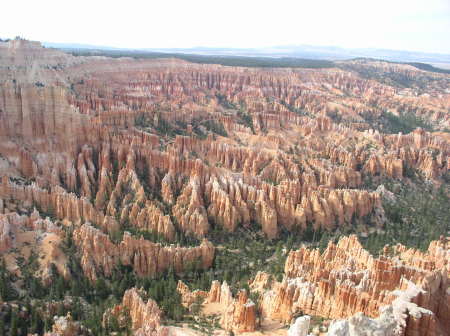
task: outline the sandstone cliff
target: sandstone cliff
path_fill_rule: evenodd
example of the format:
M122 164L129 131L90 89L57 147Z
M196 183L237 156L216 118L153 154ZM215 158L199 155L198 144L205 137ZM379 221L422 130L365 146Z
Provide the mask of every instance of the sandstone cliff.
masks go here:
M220 322L221 326L226 330L240 333L245 332L250 332L255 330L257 326L257 315L255 303L250 300L246 291L244 290L239 291L236 298L233 298L231 291L227 283L223 281L222 285L217 281L213 281L208 295L206 301L208 303L219 303L221 307L220 310L221 317Z
M124 265L130 265L138 276L153 276L167 270L172 269L178 273L182 272L188 265L196 265L200 268L205 269L209 268L212 264L214 257L215 248L209 241L205 240L197 247L185 247L171 246L165 247L142 238L135 238L125 231L122 241L116 244L112 242L108 236L97 229L88 224L84 224L74 231L73 238L81 253L81 265L86 276L92 280L97 279L98 273L101 272L107 276L111 275L114 269L120 261Z

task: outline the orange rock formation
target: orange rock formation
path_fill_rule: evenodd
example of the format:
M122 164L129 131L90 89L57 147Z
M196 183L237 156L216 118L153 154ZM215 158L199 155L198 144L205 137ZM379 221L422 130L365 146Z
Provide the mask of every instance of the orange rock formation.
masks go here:
M244 290L239 291L237 298L233 299L231 291L227 283L223 282L222 286L218 281L213 281L206 301L208 303L219 303L223 309L220 322L222 327L226 330L237 332L250 332L255 330L257 325L256 312L256 304L250 300L246 291Z
M259 273L251 284L251 288L264 294L262 302L262 311L265 316L284 321L290 321L296 312L300 312L330 318L344 318L360 313L377 318L382 307L391 305L391 313L404 335L415 335L417 330L421 331L420 335L441 335L450 327L449 302L450 248L448 238L432 242L427 252L425 253L399 245L392 249L386 248L384 254L376 258L363 249L355 236L341 238L337 244L330 242L326 250L322 253L317 249L311 250L304 247L290 253L285 264L285 277L282 282L271 281L270 276L264 273Z
M146 303L142 297L143 293L135 288L130 288L124 294L123 299L121 304L115 306L104 314L104 322L106 322L111 315L115 316L120 319L125 311L129 315L131 322L131 328L135 336L169 336L170 334L169 329L162 325L162 312L157 305L152 299L148 299Z
M177 231L203 238L213 226L220 225L230 232L254 222L258 224L270 239L276 237L281 230L302 230L310 225L330 229L379 212L379 194L360 189L363 175L383 175L403 179L405 169L416 169L429 179L438 180L450 167L450 146L445 138L420 130L404 135L387 135L347 123L337 124L327 116L337 109L342 117L357 122L367 113L377 116L383 108L414 110L426 100L401 97L395 88L359 77L354 73L334 69L320 70L264 70L190 64L182 61L77 58L57 51L41 48L38 43L21 42L2 43L1 58L20 69L20 74L7 67L0 72L0 138L0 154L8 158L9 168L32 180L49 195L29 195L34 191L21 191L25 201L39 203L74 221L86 219L110 232L123 225L151 231L173 240ZM442 126L450 121L441 108L450 104L445 90L446 76L431 73L436 79L427 88L442 95L430 99L421 115L442 116ZM223 124L228 134L227 138L210 135L200 140L193 132L193 126L205 130L202 120L211 120ZM180 123L189 126L173 139L166 134L158 135L161 129L177 127ZM410 67L389 65L389 70L420 76L424 75ZM252 121L253 127L243 125L242 114ZM62 63L66 64L56 70L48 69ZM387 66L373 63L375 69ZM58 205L58 197L66 200ZM77 208L68 213L68 206Z
M111 275L116 265L120 262L124 265L131 265L138 276L153 276L167 270L172 269L178 273L183 271L186 266L198 262L199 267L206 269L211 266L214 258L214 247L209 241L205 240L199 246L190 248L174 246L165 247L142 238L137 239L133 237L127 232L124 233L122 241L115 245L106 234L88 224L84 224L76 229L73 234L74 242L78 247L82 255L81 260L81 265L87 277L94 281L97 277L97 275L100 270L107 276Z
M14 247L17 228L57 234L60 223L74 228L74 239L81 255L83 272L93 281L101 274L109 275L118 263L130 265L139 276L152 276L171 268L181 273L187 264L199 261L200 267L211 267L215 249L206 239L197 247L164 246L138 237L144 231L171 243L187 235L202 239L214 228L232 232L242 227L260 229L269 239L276 238L282 231L331 230L348 225L383 226L383 211L380 193L364 181L381 176L408 182L410 172L415 171L434 184L444 183L450 169L450 138L443 132L428 132L419 128L408 134L386 134L374 129L386 111L396 114L411 113L429 122L436 131L450 128L450 80L447 74L429 73L410 66L376 61L349 61L339 68L323 69L259 69L195 64L174 59L145 59L76 57L23 39L0 43L0 251L4 253ZM286 264L284 281L271 283L270 276L260 273L252 283L252 288L266 293L262 303L263 314L287 322L299 311L331 318L346 318L360 312L377 319L382 306L388 306L405 335L414 335L414 330L430 336L449 329L448 241L433 242L426 253L397 246L378 257L371 256L352 235L329 245L324 253L303 248L290 254ZM221 321L225 329L239 331L253 331L256 323L255 307L243 291L234 299L226 284L213 283L206 301L223 303L226 308ZM134 325L139 334L146 334L144 316L155 316L152 303L145 304L135 290L126 294L122 304L133 311ZM357 69L408 77L412 84L406 89L360 76ZM180 284L184 304L189 305L193 296ZM125 231L121 242L113 242L109 237ZM31 214L35 208L50 221ZM359 315L347 323L362 321ZM52 258L47 258L44 265L51 265Z

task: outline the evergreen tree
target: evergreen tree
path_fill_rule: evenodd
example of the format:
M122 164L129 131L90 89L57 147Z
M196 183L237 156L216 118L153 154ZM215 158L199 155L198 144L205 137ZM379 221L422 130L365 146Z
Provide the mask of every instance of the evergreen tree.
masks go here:
M0 319L0 336L4 336L6 335L5 330L5 324L4 317L3 315Z
M27 336L28 334L28 321L24 319L21 319L20 321L21 326L20 331L20 336Z
M10 336L18 336L18 317L17 310L15 309L13 309L11 313L10 326Z
M44 322L44 331L47 332L51 330L53 322L51 319L52 318L46 318Z
M96 294L99 299L103 301L104 300L106 300L109 295L109 289L104 279L103 278L99 278L96 282L95 287Z
M42 334L43 332L43 322L41 318L39 313L34 309L33 309L31 314L30 329L30 333L35 334Z

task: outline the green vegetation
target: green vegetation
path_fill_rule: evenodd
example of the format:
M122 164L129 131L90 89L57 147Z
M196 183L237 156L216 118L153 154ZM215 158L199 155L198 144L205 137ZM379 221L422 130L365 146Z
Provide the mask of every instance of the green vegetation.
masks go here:
M419 69L431 72L445 73L449 73L448 70L436 68L430 65L422 63L408 63L390 62L367 58L360 59L354 59L361 61L357 63L351 62L342 62L338 64L338 67L344 70L355 72L363 78L377 81L381 83L400 88L409 88L424 89L428 83L441 80L442 79L425 72L419 74L412 76L406 72L392 71L385 69L382 70L370 64L369 61L381 61L396 64L406 64L411 65Z
M0 270L1 276L1 282L2 298L3 304L0 313L0 335L10 335L25 336L29 333L42 335L46 331L50 330L53 321L51 317L42 309L43 305L38 303L34 299L38 294L27 291L35 289L32 284L39 283L40 288L45 288L38 279L31 281L27 277L29 275L24 276L25 286L27 290L26 294L20 293L13 289L15 286L15 282L20 279L8 272L3 263ZM27 274L30 265L28 264L20 268ZM61 311L61 305L57 312Z
M406 246L426 250L432 240L436 240L442 235L447 235L450 230L450 213L448 209L450 202L448 186L443 185L438 189L419 178L415 178L414 184L407 184L401 185L397 182L393 180L387 180L382 181L386 189L394 193L395 197L395 201L383 200L383 207L385 211L387 221L382 233L372 233L367 238L362 240L363 244L371 253L378 254L383 247L387 244L391 245L400 243Z
M0 267L0 299L3 301L10 301L16 299L18 296L18 294L14 287L11 285L14 280L13 276L6 270L6 265L5 267L4 259Z
M438 73L450 74L450 70L448 69L444 69L435 67L429 64L416 62L409 62L404 64L410 65L417 68L421 70Z
M11 334L22 335L32 331L40 335L51 328L53 322L50 315L45 309L44 302L53 302L57 308L57 315L65 315L69 310L73 317L91 330L94 335L106 335L116 332L120 335L128 335L130 331L129 324L119 323L114 317L104 326L102 322L104 312L120 302L126 290L133 287L143 288L148 298L154 299L163 311L168 324L187 323L193 327L206 333L210 332L217 321L204 317L194 317L181 304L181 298L176 289L178 280L182 280L192 289L209 290L212 280L227 281L234 293L241 288L249 289L248 281L254 277L258 271L265 271L273 275L278 280L282 279L285 260L290 250L297 249L304 242L323 251L330 240L336 240L342 232L320 232L309 225L306 231L289 233L283 231L278 239L269 241L261 234L259 225L251 223L250 227L239 227L235 233L225 232L219 225L215 225L208 237L217 248L213 266L207 270L199 269L198 261L186 266L184 273L176 274L171 270L153 277L137 277L130 266L118 265L112 275L91 282L84 276L70 230L68 230L64 245L64 250L69 259L71 279L67 280L60 276L54 266L51 273L52 285L46 287L36 275L37 267L37 258L33 254L28 261L19 260L23 276L23 291L17 292L14 288L18 278L11 275L3 265L0 269L0 294L3 300L10 301L18 300L22 303L28 303L29 321L34 321L24 326L23 319L16 319L17 311L12 309L0 319L0 333L2 328ZM401 243L405 245L426 249L430 241L449 231L450 215L447 210L449 202L448 192L444 188L436 189L415 175L411 174L414 184L401 185L397 180L379 180L376 184L367 182L365 187L372 189L381 183L396 195L395 202L384 200L387 222L382 232L368 234L367 238L361 239L364 246L374 254L378 254L385 244ZM154 240L162 239L158 235L142 231L136 230L133 234ZM177 241L183 239L184 235L177 235Z
M184 123L179 122L175 123L171 123L162 117L160 115L157 122L155 126L155 124L148 114L143 113L136 116L135 121L135 126L140 129L145 130L150 130L156 132L157 134L166 136L172 138L178 135L187 135L186 129L187 125Z
M449 74L450 70L435 67L429 64L417 62L395 62L369 58L356 58L352 61L360 61L360 63L346 62L341 62L337 66L345 70L357 72L362 78L372 79L380 82L386 84L402 88L411 87L423 88L425 83L435 81L439 79L426 73L419 74L418 76L411 76L405 73L385 70L383 72L367 63L372 62L383 62L402 65L409 65L421 70L427 71L433 73L440 73Z
M266 67L281 68L327 68L340 67L349 68L347 64L339 64L329 60L317 59L309 59L293 57L267 57L247 56L203 55L180 53L170 53L145 51L125 50L84 49L68 48L63 50L75 56L103 56L115 58L124 57L129 57L139 59L153 59L176 58L184 60L189 62L203 64L216 64L228 66L257 67L266 68ZM450 73L450 70L435 67L429 64L418 62L395 62L385 61L385 62L396 64L407 64L422 70L438 73ZM395 73L390 73L389 76L393 76L392 79L401 83L407 81L406 77L396 77ZM365 58L363 60L372 61L384 61L380 60Z
M220 105L227 109L232 109L237 110L238 108L238 106L232 102L229 101L225 95L218 93L215 94L215 95Z
M213 280L226 281L235 292L241 288L248 288L248 280L255 276L258 271L264 271L274 275L280 281L284 272L284 264L289 251L299 248L302 243L311 244L317 246L322 236L322 232L313 230L311 225L305 232L292 232L282 231L276 240L269 241L261 232L256 232L261 229L253 222L252 227L248 228L240 227L237 231L232 233L224 231L221 227L216 226L209 235L209 238L217 248L216 255L213 267L203 275L200 274L200 279L192 279L191 283L194 288L208 289L204 285L209 286L210 282L208 278L213 276ZM207 279L203 279L206 275Z
M419 117L411 112L402 113L397 116L390 112L384 111L379 117L375 117L369 113L363 115L367 123L368 123L375 129L387 134L397 134L400 132L404 134L410 133L419 127L427 131L432 131L433 127L425 120Z
M63 243L63 249L67 257L70 276L65 278L59 274L56 265L52 265L48 281L44 284L39 275L38 255L32 253L26 261L23 257L16 258L21 275L13 275L6 268L4 262L0 265L0 301L7 302L0 312L0 335L22 336L32 332L40 335L51 329L54 315L65 315L70 311L73 318L91 330L93 335L130 335L129 313L125 311L120 318L113 317L103 325L104 312L121 301L126 290L133 287L143 288L144 300L153 299L162 310L168 324L187 322L197 329L209 335L217 322L216 318L194 317L181 304L181 295L176 291L178 281L182 280L192 289L209 290L212 280L227 281L234 293L241 288L249 289L248 282L260 271L268 272L281 281L287 255L303 243L324 250L330 240L335 240L341 235L355 232L355 225L348 225L333 232L316 230L310 222L305 230L293 229L289 232L283 230L277 239L269 240L262 234L260 224L252 222L247 225L239 225L235 233L226 232L219 223L212 223L213 227L207 238L217 247L212 267L206 271L201 268L199 260L183 265L184 271L177 274L171 269L151 277L138 277L130 265L117 264L110 276L102 276L102 269L98 270L99 278L91 282L84 274L81 265L79 252L74 244L71 229L64 227L66 237ZM394 194L393 200L383 199L383 206L387 220L384 227L360 239L365 247L374 254L378 254L385 244L401 243L407 246L426 249L431 241L448 234L450 229L449 192L450 172L443 175L445 183L439 190L424 180L410 167L406 167L403 182L377 177L377 183L366 183L365 187L371 191L381 184ZM116 51L81 51L72 53L103 55L114 57L128 56L142 58L178 57L192 62L261 67L333 67L333 62L285 58L275 59L271 58L227 57ZM409 133L418 127L432 131L432 126L412 112L403 112L398 115L385 111L375 119L371 113L363 117L374 128L386 133ZM166 140L179 135L188 135L188 123L184 121L173 121L164 119L162 110L155 115L149 112L136 115L135 126L143 130L154 132ZM137 165L137 170L148 198L153 200L165 214L169 216L177 229L175 243L184 246L200 245L200 241L183 233L172 214L171 206L163 201L158 183L148 184L150 167ZM190 121L193 134L202 139L210 135L228 137L224 124L214 114L208 118L195 118ZM399 73L382 74L374 69L353 67L347 68L356 71L366 78L372 78L399 86L422 85L406 75ZM111 240L117 244L122 240L125 231L136 237L142 237L150 241L167 245L172 243L160 234L134 227L125 221L117 232L110 233ZM239 123L248 127L255 133L252 116L242 104L229 101L225 95L215 94L216 98L227 114L236 116ZM122 185L123 193L132 196L127 204L134 202L136 196L129 185ZM291 111L301 115L307 115L305 111L283 102L279 102ZM119 171L119 163L113 159L112 175L115 182ZM342 117L337 109L328 114L336 122L342 122ZM35 205L44 217L48 216L55 220L52 209L47 207L45 212ZM10 177L15 183L23 185L31 184L32 180ZM288 152L293 156L299 158L301 154L296 143ZM195 302L192 309L195 315L200 312L200 302ZM154 168L159 182L163 175L163 169ZM119 196L115 205L118 210L124 206ZM189 177L185 176L175 184L184 185ZM192 150L188 156L194 159L200 155ZM268 177L265 182L276 185L277 181ZM431 69L425 64L415 64L420 68ZM251 299L257 302L256 293L250 293ZM373 149L373 145L368 143L366 150ZM260 165L259 174L266 166ZM45 85L36 81L38 87ZM209 201L205 198L205 208Z
M234 103L229 101L226 97L227 96L217 93L216 94L216 98L218 99L218 103L222 106L227 109L235 110L238 117L237 122L238 123L244 125L252 130L252 133L255 134L253 123L253 120L251 116L245 109L245 107L243 103L237 104Z
M383 115L387 120L383 126L383 132L388 133L398 133L400 132L405 133L409 133L419 127L430 132L432 129L431 125L424 120L412 113L405 113L398 116L388 112Z
M241 119L241 123L252 130L252 133L255 134L254 126L252 117L246 112L242 109L239 109L237 113L238 117Z
M301 116L306 116L310 115L308 112L303 109L299 108L296 107L292 105L287 103L285 100L281 100L280 103L285 106L288 110L297 114Z
M165 315L169 320L176 321L181 321L187 310L181 305L181 296L177 290L178 277L175 276L173 270L169 270L166 274L156 279L145 278L137 279L135 284L139 288L144 288L147 292L150 298L156 301L159 307L164 311Z
M143 130L155 131L157 134L173 138L178 135L188 136L187 126L189 125L185 122L180 121L170 122L159 115L157 125L155 125L148 115L141 113L135 119L135 126ZM194 118L191 122L193 132L198 138L205 139L207 135L204 131L209 132L226 137L228 136L223 124L219 121L210 118L205 120L198 118Z
M211 119L202 120L198 118L194 118L191 123L193 131L196 135L198 137L201 139L205 139L206 135L202 129L202 128L209 132L225 137L229 136L228 135L225 129L223 124L221 122Z
M131 329L132 323L130 315L128 309L122 309L120 312L118 318L114 315L110 315L106 320L104 329L107 334L116 333L119 335L128 335L126 336L132 335Z

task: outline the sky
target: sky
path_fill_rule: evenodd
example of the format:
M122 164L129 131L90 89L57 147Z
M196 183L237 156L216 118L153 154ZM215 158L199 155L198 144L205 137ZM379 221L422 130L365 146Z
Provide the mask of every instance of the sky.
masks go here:
M271 0L180 0L148 1L128 0L73 0L1 0L0 38L11 38L19 36L29 39L49 42L90 44L95 45L130 48L185 48L203 46L209 47L246 48L304 44L322 46L337 46L349 48L380 48L442 53L450 54L450 0Z

